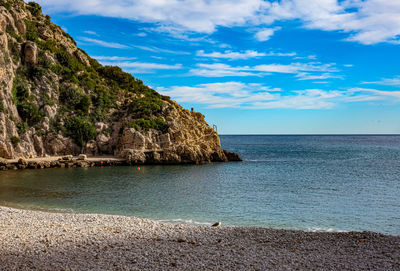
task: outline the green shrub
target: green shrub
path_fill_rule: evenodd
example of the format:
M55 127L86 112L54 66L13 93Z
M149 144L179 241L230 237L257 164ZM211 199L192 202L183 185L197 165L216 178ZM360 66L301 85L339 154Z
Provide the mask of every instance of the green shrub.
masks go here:
M29 2L26 7L30 12L33 16L37 17L38 16L42 13L42 9L40 5L38 3L34 2Z
M66 135L72 138L78 146L82 147L85 146L88 141L93 140L95 139L96 135L96 130L92 122L91 123L88 119L77 116L73 117L71 117L66 120L65 125L66 131Z
M35 66L30 69L29 70L29 75L31 78L35 78L39 79L43 77L46 73L46 69L40 66Z
M51 17L48 15L46 15L45 18L45 23L46 25L50 25L51 23Z
M129 113L137 114L135 115L138 117L144 117L154 115L156 116L161 113L163 102L159 99L154 97L150 97L146 96L146 97L135 99L130 105L129 109Z
M65 66L66 67L72 71L74 73L83 69L82 65L75 57L71 55L64 49L60 49L56 54L57 59L61 65Z
M4 6L8 11L10 11L12 7L12 4L11 3L7 1L8 2L4 1L6 2L2 2L1 1L0 6Z
M20 57L20 50L18 44L12 41L11 40L8 44L9 51L11 52L13 61L16 65L19 61Z
M137 119L132 121L129 126L132 128L135 128L136 130L143 131L147 131L150 129L154 129L162 132L163 133L167 133L168 131L169 126L166 123L162 118L157 118L155 119L150 119L152 120L146 119Z
M53 53L56 53L58 51L58 47L56 42L53 40L49 39L44 42L42 41L38 41L37 44L40 49L49 51Z
M60 75L63 73L64 69L62 65L58 63L55 64L50 67L50 70L54 72L55 74Z
M26 122L19 123L16 125L18 130L18 132L20 135L26 133L27 130L28 132L29 127L28 123L25 121Z
M38 40L39 35L37 25L36 23L28 20L25 21L26 27L26 39L32 41L37 42Z
M44 117L44 112L40 111L37 105L31 101L25 100L20 102L17 105L17 109L20 116L23 121L27 122L31 126L37 123L42 121Z
M67 88L62 88L60 91L59 101L63 104L70 108L80 112L87 115L91 104L91 101L89 97L82 91L78 89L78 90L72 88L66 87Z
M13 136L11 139L11 143L12 143L14 147L18 145L20 141L20 138L16 136Z
M52 64L52 62L48 59L45 57L43 57L39 59L38 64L39 65L46 69L47 69L51 68Z
M10 28L9 27L6 31L11 37L15 38L18 42L22 42L24 40L16 33L15 32L15 31Z

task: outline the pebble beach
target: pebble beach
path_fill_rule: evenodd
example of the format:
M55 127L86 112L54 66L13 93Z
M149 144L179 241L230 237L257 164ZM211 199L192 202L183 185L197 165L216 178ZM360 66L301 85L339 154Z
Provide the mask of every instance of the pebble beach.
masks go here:
M213 227L166 223L131 217L91 214L53 213L0 207L0 270L400 270L400 237L368 232L309 232L246 227Z

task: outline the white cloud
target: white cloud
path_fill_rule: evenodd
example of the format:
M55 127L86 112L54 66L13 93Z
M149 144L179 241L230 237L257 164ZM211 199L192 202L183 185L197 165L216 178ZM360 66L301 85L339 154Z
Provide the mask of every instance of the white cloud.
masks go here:
M343 1L329 0L283 0L279 2L274 2L264 15L264 21L268 23L275 21L295 19L301 20L306 28L330 31L341 31L349 33L348 41L355 41L364 44L373 44L381 42L397 42L400 31L400 1L394 0L347 0Z
M103 60L112 61L122 61L133 60L137 58L135 57L128 57L112 56L93 56L93 58L97 59L99 61L105 61Z
M96 32L88 30L84 31L83 32L90 35L99 36Z
M181 69L183 65L179 64L172 65L156 63L135 62L130 62L126 61L127 62L100 62L104 65L111 65L118 66L122 68L134 68L144 70L170 70L170 69L174 70Z
M266 41L268 40L274 35L275 31L282 29L280 27L276 27L274 28L265 28L259 31L255 34L255 38L259 41Z
M296 20L302 22L305 28L329 31L341 31L349 34L346 40L367 44L373 44L381 42L388 42L399 43L400 27L400 1L396 0L285 0L278 1L248 0L156 0L91 0L87 1L75 0L38 0L38 2L52 12L72 12L77 14L94 15L122 18L138 21L159 24L158 31L164 31L181 38L190 38L183 32L194 33L212 33L220 26L224 27L243 26L260 27L261 29L256 35L257 39L263 41L268 40L277 29L268 26L277 21Z
M293 59L303 59L312 60L316 60L317 58L317 56L315 55L309 55L307 56L297 56Z
M217 26L245 25L249 21L253 20L254 14L258 13L271 4L262 0L173 0L167 1L133 0L129 1L123 0L92 0L88 1L74 0L65 1L59 0L39 0L38 2L51 11L64 11L76 12L77 14L96 15L123 18L145 22L158 23L168 26L173 26L180 29L204 33L210 33L214 32Z
M349 90L355 92L365 92L375 94L375 97L378 98L380 97L382 99L386 97L389 97L396 98L400 99L400 90L394 91L386 91L374 89L364 88L353 88Z
M184 55L189 55L190 53L182 51L179 51L164 49L153 46L152 47L146 46L136 45L132 45L132 47L147 51L153 52L156 53L165 53L169 54Z
M262 76L274 73L297 74L297 77L307 79L312 79L311 76L318 76L314 73L318 73L319 78L320 77L330 78L339 77L329 74L332 73L338 72L334 64L323 64L317 62L313 63L302 63L280 64L267 64L252 66L232 66L221 63L207 64L201 63L197 64L197 68L191 69L189 74L198 76L211 77L236 76Z
M94 44L104 47L119 49L127 49L131 47L118 43L110 42L103 41L101 40L84 37L81 37L77 39Z
M172 97L179 102L196 103L206 104L213 108L236 107L251 106L254 102L274 100L282 89L271 89L260 84L247 84L240 82L226 82L222 83L201 84L193 87L183 86L175 86L168 89L164 88L158 88L157 90L161 93Z
M343 78L340 76L331 74L331 73L314 74L306 73L299 73L295 76L298 77L298 80L323 80L331 78Z
M354 88L346 91L342 90L333 90L311 89L292 91L284 91L279 88L272 88L258 83L249 84L238 82L225 82L223 83L217 83L203 84L192 86L175 86L168 88L158 88L157 90L162 94L170 96L180 102L189 103L204 104L211 108L230 108L263 109L282 108L291 109L331 109L340 103L361 102L368 102L377 100L388 99L388 97L395 97L400 98L400 91L390 92L368 89L358 89Z
M256 51L251 50L247 50L244 52L238 52L226 51L222 53L220 52L205 53L204 50L200 50L196 52L196 55L202 57L216 58L225 59L235 60L240 59L244 59L255 58L264 56L268 55L265 53L260 53Z
M266 53L256 51L252 50L248 50L240 52L236 52L229 50L227 50L223 52L217 52L207 53L206 54L204 50L198 50L196 53L197 56L204 57L223 59L235 60L242 59L246 59L262 57L291 57L296 56L295 52L284 53L280 52L273 52L273 51Z
M396 86L400 86L400 76L396 76L398 77L390 78L382 78L382 79L378 81L366 82L362 82L362 84L370 84L381 85Z
M290 57L295 56L298 54L294 52L285 53L277 52L270 52L266 54L266 56L279 57ZM297 57L294 58L297 59Z
M217 77L240 76L258 76L265 75L268 73L259 74L261 73L255 73L249 69L251 68L249 67L233 67L229 65L220 63L210 64L205 64L199 63L201 64L197 64L198 68L190 69L189 74L198 76L207 77Z

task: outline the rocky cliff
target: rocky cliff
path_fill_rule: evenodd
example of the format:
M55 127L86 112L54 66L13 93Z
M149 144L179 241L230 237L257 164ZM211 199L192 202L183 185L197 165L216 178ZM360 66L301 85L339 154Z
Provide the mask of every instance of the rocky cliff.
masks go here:
M239 156L221 149L218 134L206 123L202 114L186 110L168 97L161 95L118 67L102 66L76 46L75 41L58 26L52 23L50 17L42 14L41 7L33 1L27 4L20 0L0 0L0 158L35 157L84 153L90 155L113 155L125 158L132 163L196 163L214 161L240 160Z

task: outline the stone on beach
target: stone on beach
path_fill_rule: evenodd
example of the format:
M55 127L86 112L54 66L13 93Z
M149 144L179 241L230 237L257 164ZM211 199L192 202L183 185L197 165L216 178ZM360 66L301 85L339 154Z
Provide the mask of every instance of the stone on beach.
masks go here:
M172 266L178 270L392 270L400 270L400 237L368 232L309 232L246 227L221 227L217 230L204 226L172 224L131 217L90 214L68 214L31 211L0 207L0 270L169 270Z

